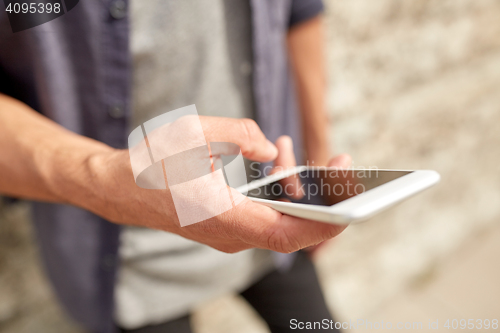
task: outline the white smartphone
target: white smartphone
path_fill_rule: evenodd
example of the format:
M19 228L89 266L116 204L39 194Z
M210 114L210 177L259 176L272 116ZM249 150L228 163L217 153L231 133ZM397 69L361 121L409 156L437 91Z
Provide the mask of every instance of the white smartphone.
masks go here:
M236 189L253 201L270 207L285 214L318 221L335 224L345 224L365 220L377 213L435 184L441 179L437 171L427 170L417 170L413 171L401 170L357 169L345 169L298 166L251 182Z

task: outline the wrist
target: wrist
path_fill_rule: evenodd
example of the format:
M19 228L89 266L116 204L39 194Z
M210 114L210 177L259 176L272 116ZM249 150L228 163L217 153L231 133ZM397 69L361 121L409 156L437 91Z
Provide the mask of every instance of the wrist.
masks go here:
M112 222L120 222L124 219L120 208L130 192L133 191L135 184L128 158L128 154L127 150L110 149L112 150L105 152L97 152L91 155L85 162L85 169L88 170L87 180L82 188L82 192L80 198L81 204L84 208L104 217Z
M64 146L58 145L50 146L46 145L46 148L38 153L35 159L40 168L40 171L45 182L45 187L52 193L56 202L69 203L95 212L96 202L102 193L99 189L101 179L100 175L102 170L101 157L113 153L114 149L96 141L80 137L68 137Z
M86 208L114 223L147 227L177 233L179 228L174 205L169 189L159 190L143 189L135 183L128 150L121 150L113 149L112 151L95 154L88 161L88 167L92 175L92 180L86 190L87 194L85 200Z

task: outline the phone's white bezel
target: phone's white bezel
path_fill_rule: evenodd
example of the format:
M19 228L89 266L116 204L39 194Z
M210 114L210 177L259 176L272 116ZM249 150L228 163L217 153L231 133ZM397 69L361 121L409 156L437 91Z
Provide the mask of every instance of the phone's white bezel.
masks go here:
M361 171L366 170L377 171L404 171L410 173L401 177L358 195L331 206L322 206L316 205L285 202L249 197L252 201L263 204L283 213L294 216L335 224L346 224L367 219L377 213L439 182L440 178L439 174L435 171L431 170L400 170L378 169L345 169L351 171ZM318 167L299 166L285 170L279 173L265 177L238 188L237 190L243 193L308 169L318 169ZM336 168L328 168L332 170L339 170Z

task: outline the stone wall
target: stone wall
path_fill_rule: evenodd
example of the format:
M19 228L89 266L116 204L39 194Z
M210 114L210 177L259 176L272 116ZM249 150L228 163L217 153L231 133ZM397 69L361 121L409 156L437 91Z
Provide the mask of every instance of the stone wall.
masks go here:
M24 202L6 205L0 198L0 333L77 333L81 331L69 321L62 312L53 295L46 279L43 274L31 228L29 210L29 206Z
M379 0L327 1L330 91L328 102L332 123L332 139L337 151L352 153L355 166L376 166L380 168L435 169L442 175L442 181L437 187L364 224L350 227L328 250L320 259L319 266L331 306L340 317L349 318L368 314L389 297L411 284L422 282L439 263L466 240L500 222L500 149L500 2L493 0Z

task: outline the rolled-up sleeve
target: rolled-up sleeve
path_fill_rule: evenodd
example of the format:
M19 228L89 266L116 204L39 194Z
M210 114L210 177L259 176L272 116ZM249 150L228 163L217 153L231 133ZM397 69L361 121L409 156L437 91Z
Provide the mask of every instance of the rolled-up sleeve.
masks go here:
M289 26L292 26L308 20L322 13L324 9L324 5L322 0L292 0L291 10L290 17Z

